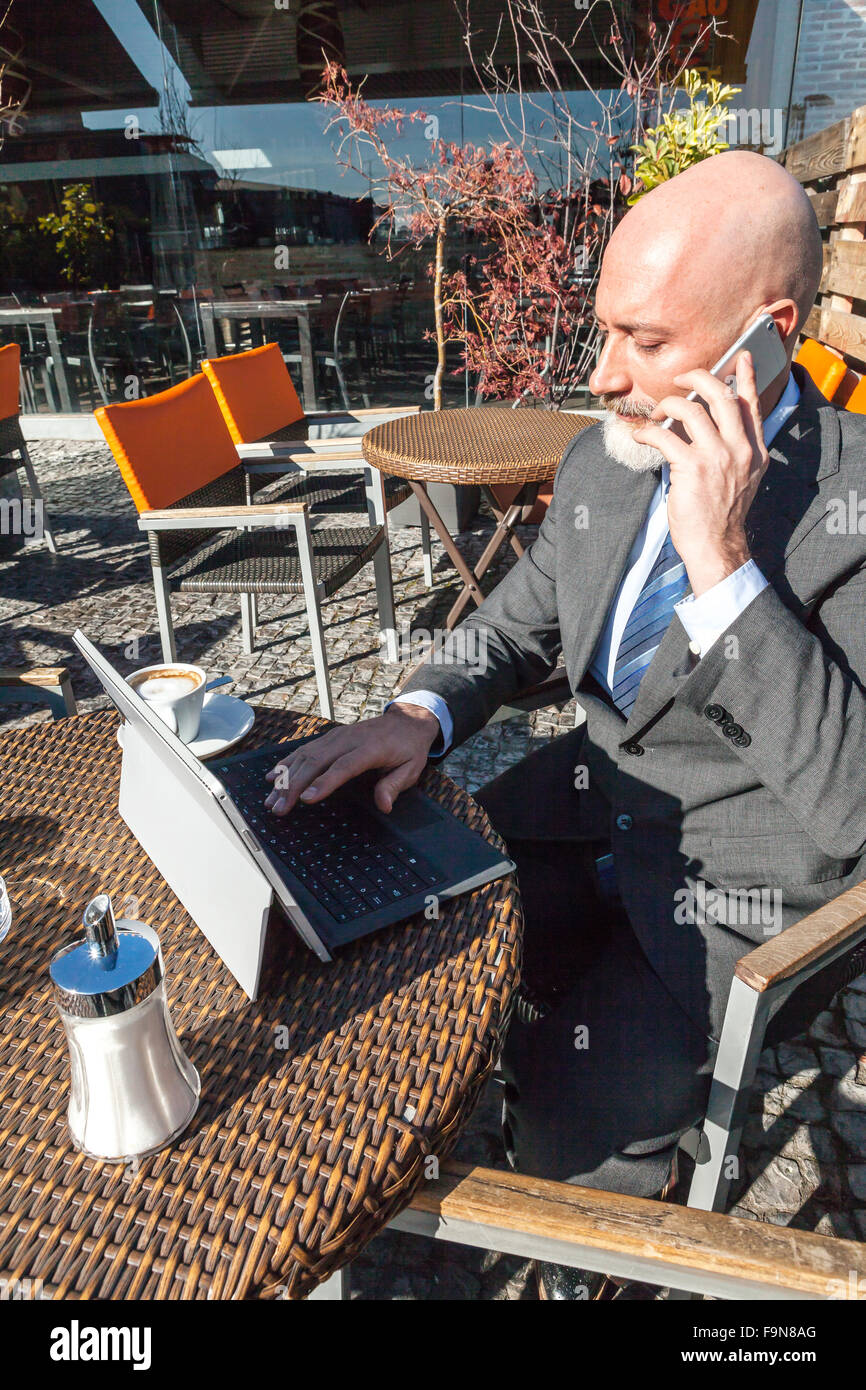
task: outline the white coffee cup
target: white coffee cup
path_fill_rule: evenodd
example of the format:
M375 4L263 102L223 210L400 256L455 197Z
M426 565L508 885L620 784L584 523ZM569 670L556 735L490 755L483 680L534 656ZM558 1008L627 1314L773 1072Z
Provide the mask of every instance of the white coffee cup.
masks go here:
M184 662L156 664L134 672L127 678L127 682L179 739L187 745L198 736L207 677L203 668Z

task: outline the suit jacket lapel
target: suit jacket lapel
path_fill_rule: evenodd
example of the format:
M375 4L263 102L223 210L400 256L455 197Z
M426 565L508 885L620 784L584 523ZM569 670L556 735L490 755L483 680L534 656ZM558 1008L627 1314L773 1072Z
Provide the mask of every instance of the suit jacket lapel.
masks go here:
M747 518L747 537L754 560L766 578L771 580L796 548L827 513L827 491L820 486L823 480L838 473L841 438L837 410L827 402L801 367L792 368L802 395L798 407L775 437L769 450L770 462ZM688 637L681 623L674 617L644 677L628 723L629 732L651 720L676 691L694 666L696 657L690 654Z
M801 404L776 436L770 448L770 463L747 519L747 535L754 560L769 579L826 513L826 499L819 484L839 471L840 435L837 410L828 403L801 368L795 366L794 370L801 388Z

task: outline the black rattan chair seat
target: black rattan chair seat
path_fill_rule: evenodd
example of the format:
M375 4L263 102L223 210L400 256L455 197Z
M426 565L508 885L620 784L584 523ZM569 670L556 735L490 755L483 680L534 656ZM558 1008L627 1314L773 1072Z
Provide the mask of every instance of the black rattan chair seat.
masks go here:
M168 577L173 585L186 592L275 594L304 591L296 538L292 529L283 530L261 529L223 533L199 547L170 569ZM316 579L325 595L330 595L356 574L373 556L383 538L382 527L358 527L354 528L324 528L313 533L313 554Z
M301 418L270 433L255 442L263 443L306 442L309 436L310 421L305 417Z
M294 474L268 495L268 500L273 502L306 501L311 511L326 512L357 512L366 510L366 495L362 476L356 473L326 474ZM411 487L404 479L389 476L385 478L385 490L386 510L391 510L411 495Z
M0 458L3 462L0 466L0 477L21 467L21 450L24 443L18 416L11 416L0 420ZM10 457L13 453L18 456L14 462Z

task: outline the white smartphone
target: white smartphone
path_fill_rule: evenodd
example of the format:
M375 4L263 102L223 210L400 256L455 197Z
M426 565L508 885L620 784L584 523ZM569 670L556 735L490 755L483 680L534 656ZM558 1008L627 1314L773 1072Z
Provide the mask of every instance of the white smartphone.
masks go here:
M787 366L787 356L773 318L770 314L763 314L742 334L711 370L711 375L722 380L731 379L729 384L735 384L734 366L737 356L744 350L750 351L755 369L757 391L759 396ZM671 430L686 442L692 442L681 422L669 417L662 423L662 428ZM706 406L706 402L693 390L685 399L699 401Z

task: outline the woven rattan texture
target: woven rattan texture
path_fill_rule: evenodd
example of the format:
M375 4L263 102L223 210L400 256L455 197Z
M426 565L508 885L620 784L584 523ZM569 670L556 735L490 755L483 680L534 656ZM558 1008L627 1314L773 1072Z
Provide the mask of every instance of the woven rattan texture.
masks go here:
M305 416L263 437L255 442L306 442L309 437L310 422Z
M441 906L440 920L413 919L341 950L332 964L321 964L284 928L275 935L275 960L260 1001L250 1004L116 814L121 753L115 739L117 716L112 711L11 732L0 741L0 843L15 919L0 956L0 1276L43 1280L43 1293L53 1298L202 1298L301 1297L362 1249L408 1202L424 1178L424 1158L448 1154L496 1057L517 971L521 925L515 882L509 878ZM201 1106L187 1133L168 1150L132 1165L104 1165L73 1150L67 1134L68 1070L63 1032L50 999L48 964L55 949L79 935L83 906L99 890L110 891L117 905L134 894L139 916L159 931L165 957L172 1020L202 1079ZM247 746L314 732L324 721L260 709ZM493 838L482 811L445 777L430 770L421 784L467 823Z
M245 474L242 465L237 466L172 504L175 509L226 506L246 506ZM186 531L151 531L147 532L152 564L168 568L179 559L194 552L207 540L219 534L218 527L211 531L197 528Z
M422 412L392 419L375 427L362 436L362 450L367 461L384 471L418 481L475 484L505 484L547 480L553 477L567 444L583 429L597 422L590 417L543 410L488 407Z
M21 452L24 445L24 441L18 416L11 416L0 420L0 477L21 468Z
M310 475L296 475L276 489L268 492L268 502L306 501L311 511L324 512L355 511L366 511L366 496L363 479L357 474L322 474L318 472ZM384 479L386 508L390 510L412 495L410 484L389 476Z
M273 594L304 591L296 536L292 529L280 530L261 529L223 533L182 561L169 572L172 584L184 591L206 593L242 593ZM315 575L325 595L333 594L371 560L383 538L382 527L324 527L315 531L312 538Z

